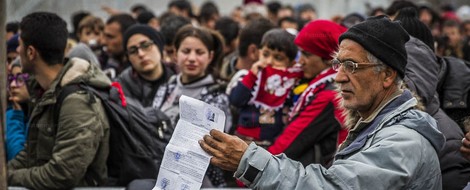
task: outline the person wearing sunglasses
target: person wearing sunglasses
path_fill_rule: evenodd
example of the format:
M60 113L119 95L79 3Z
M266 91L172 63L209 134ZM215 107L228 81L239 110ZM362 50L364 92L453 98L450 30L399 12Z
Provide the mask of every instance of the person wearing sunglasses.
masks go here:
M28 117L26 116L27 108L27 103L30 98L26 85L27 80L28 82L29 76L27 73L22 73L22 66L18 63L14 63L16 64L12 64L11 72L8 76L8 84L9 105L6 112L6 119L7 123L6 134L6 140L7 160L13 159L20 151L24 149L24 144L26 139L27 129L27 123Z
M129 28L124 34L123 44L128 58L132 66L124 70L117 78L121 85L126 98L133 99L141 103L143 107L148 107L152 106L155 95L158 89L174 74L173 71L163 64L162 63L163 47L165 42L162 34L149 26L139 24Z
M347 126L350 130L347 138L340 146L334 158L332 166L327 169L317 164L311 164L305 167L299 162L293 161L283 154L273 155L252 143L248 145L239 138L214 130L199 141L202 148L212 156L211 163L224 169L235 172L234 176L253 189L436 189L443 189L438 154L446 140L436 127L436 121L428 114L416 108L418 101L408 89L401 89L407 61L407 53L404 45L409 39L409 35L399 24L383 16L377 16L353 26L339 37L339 49L331 66L338 72L335 78L341 98L341 104L347 111Z

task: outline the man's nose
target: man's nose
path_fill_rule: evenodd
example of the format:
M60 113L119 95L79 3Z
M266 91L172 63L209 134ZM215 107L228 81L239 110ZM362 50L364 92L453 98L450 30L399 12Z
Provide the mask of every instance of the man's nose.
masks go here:
M337 74L334 80L335 80L336 83L343 83L348 81L349 80L348 77L347 73L346 73L342 67L342 66L338 69Z

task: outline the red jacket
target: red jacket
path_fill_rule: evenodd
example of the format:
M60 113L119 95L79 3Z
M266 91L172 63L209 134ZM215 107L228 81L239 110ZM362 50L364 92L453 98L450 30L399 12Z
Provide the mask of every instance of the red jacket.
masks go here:
M347 135L347 130L343 128L344 119L343 112L339 105L339 99L335 90L334 78L336 74L335 70L329 69L320 74L309 83L309 87L304 91L291 112L290 117L290 121L288 125L275 141L275 143L267 149L273 154L285 153L290 158L301 162L305 166L312 163L319 163L325 166L329 165L336 151L337 146L344 141Z

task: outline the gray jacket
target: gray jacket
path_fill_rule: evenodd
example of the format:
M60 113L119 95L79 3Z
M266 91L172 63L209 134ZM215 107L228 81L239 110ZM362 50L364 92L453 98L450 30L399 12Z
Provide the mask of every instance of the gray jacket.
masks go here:
M350 145L338 152L332 166L328 169L316 164L312 164L304 168L300 162L292 161L283 154L274 156L262 148L258 147L252 143L246 151L241 160L235 176L250 187L257 189L381 189L442 189L441 182L441 177L437 153L441 148L445 140L441 133L436 129L436 121L426 113L413 109L417 104L417 100L413 98L410 91L406 90L402 94L389 102L380 111L373 121L367 124Z

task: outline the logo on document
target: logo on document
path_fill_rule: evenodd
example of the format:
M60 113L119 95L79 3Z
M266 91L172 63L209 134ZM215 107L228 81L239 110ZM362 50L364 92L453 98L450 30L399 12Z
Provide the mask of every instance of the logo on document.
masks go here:
M179 161L181 157L181 153L177 152L176 153L175 151L174 156L175 161Z
M163 178L160 184L160 188L163 190L165 190L168 186L169 188L170 182L170 180L166 178Z
M181 186L181 190L190 190L190 186L187 184L182 184Z

